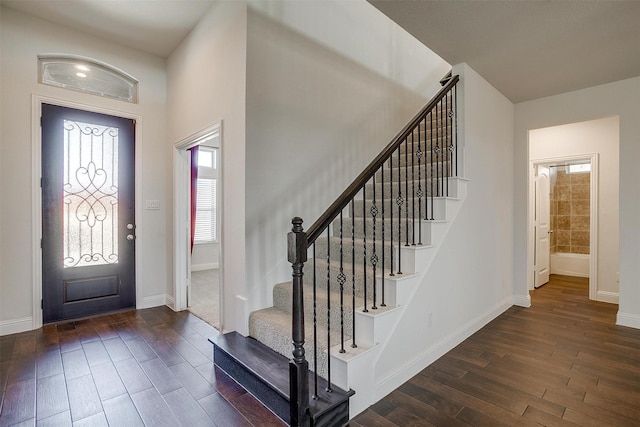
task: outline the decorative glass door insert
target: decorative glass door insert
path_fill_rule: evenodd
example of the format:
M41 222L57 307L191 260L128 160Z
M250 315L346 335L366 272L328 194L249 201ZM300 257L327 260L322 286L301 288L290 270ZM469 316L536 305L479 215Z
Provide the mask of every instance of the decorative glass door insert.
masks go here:
M63 232L63 263L66 268L118 263L118 128L64 119L64 137Z

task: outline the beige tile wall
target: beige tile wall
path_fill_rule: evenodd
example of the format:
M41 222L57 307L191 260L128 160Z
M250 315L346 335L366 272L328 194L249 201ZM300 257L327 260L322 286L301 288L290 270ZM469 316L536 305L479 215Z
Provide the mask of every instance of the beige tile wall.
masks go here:
M553 232L551 238L551 252L589 254L590 245L590 172L568 174L562 170L558 170L551 188L551 228Z

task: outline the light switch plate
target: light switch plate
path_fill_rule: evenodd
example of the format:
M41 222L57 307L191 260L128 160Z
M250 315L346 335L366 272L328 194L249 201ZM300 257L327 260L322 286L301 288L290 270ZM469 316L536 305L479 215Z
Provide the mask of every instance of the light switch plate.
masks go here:
M160 204L159 200L146 200L146 209L149 210L159 210L160 208Z

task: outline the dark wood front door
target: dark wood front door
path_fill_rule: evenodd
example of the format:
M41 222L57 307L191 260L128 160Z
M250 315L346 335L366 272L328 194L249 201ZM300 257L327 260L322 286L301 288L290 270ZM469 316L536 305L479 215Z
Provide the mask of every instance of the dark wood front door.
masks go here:
M135 306L135 193L134 186L135 124L133 120L57 106L42 104L42 229L43 319L45 323L93 315Z

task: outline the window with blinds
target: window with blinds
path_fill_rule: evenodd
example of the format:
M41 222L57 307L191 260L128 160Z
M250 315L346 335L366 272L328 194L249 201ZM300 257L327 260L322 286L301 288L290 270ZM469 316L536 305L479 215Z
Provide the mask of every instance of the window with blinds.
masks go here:
M217 241L216 230L216 179L206 178L198 178L197 185L196 219L194 243L207 243Z
M217 200L216 196L217 184L217 152L215 148L200 144L198 156L198 177L197 184L196 217L194 243L199 244L217 242L217 229L216 225L217 221Z

